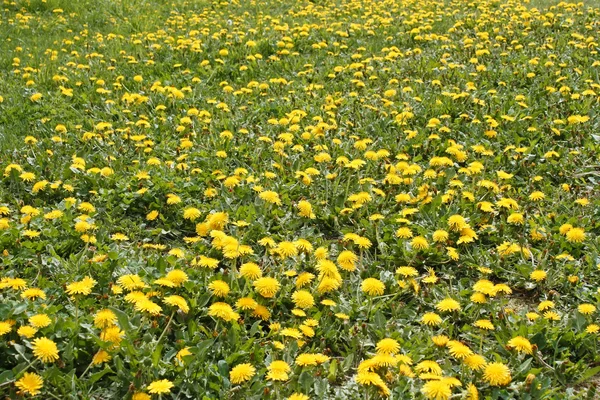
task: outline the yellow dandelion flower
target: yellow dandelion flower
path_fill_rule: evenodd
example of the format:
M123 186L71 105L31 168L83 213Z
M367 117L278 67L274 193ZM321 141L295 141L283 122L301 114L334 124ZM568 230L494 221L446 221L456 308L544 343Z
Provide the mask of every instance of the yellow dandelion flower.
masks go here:
M365 293L370 296L379 296L384 294L385 288L385 284L381 281L375 278L368 278L362 281L361 290Z
M295 291L292 295L292 299L295 305L300 308L305 309L311 308L315 303L313 296L308 291L304 290Z
M55 342L45 337L41 337L33 340L32 342L33 348L33 353L36 357L44 362L53 362L59 359L58 349Z
M529 340L521 336L517 336L508 341L507 346L508 347L527 354L532 354L533 350L533 347Z
M437 310L446 312L449 311L459 311L461 308L460 304L455 300L451 298L447 298L437 303L435 307Z
M117 317L115 313L108 309L104 309L97 312L94 316L94 327L101 329L109 327L115 325L117 321Z
M594 305L590 304L581 304L578 306L578 310L581 314L588 315L592 314L596 311L596 307Z
M34 396L40 393L40 390L43 386L43 381L42 377L34 373L26 372L20 379L15 382L15 386L19 389L22 394L28 394Z
M400 347L399 343L395 340L391 338L386 338L379 341L376 346L377 352L377 354L387 354L394 355L398 353L400 349Z
M484 374L484 380L492 386L505 386L509 384L512 380L510 370L506 365L502 363L494 362L495 363L490 363L485 367Z
M92 365L97 365L110 361L111 357L109 353L104 350L100 350L93 356L92 361Z
M171 389L175 386L174 385L171 381L165 379L154 381L148 385L147 389L149 393L156 394L161 394L170 393Z
M438 314L430 312L424 314L421 318L421 322L424 324L431 326L436 326L442 323L442 319Z
M209 291L210 290L212 294L218 297L226 297L230 291L230 287L229 286L225 281L219 280L214 280L216 281L212 281L208 286Z
M265 201L272 204L281 205L282 203L278 193L277 193L273 191L264 191L259 194L259 198L260 198Z
M255 367L248 363L243 363L237 365L231 369L230 374L230 379L231 383L235 384L239 384L247 381L251 379L255 375L256 371Z
M449 399L452 394L452 390L450 386L443 381L435 380L430 380L425 384L421 390L423 394L427 399L438 400L445 400Z
M43 328L49 326L52 322L52 321L48 315L44 314L38 314L29 318L28 320L31 325L36 328Z
M174 307L176 307L184 313L188 313L189 311L189 306L187 302L183 297L176 295L172 295L164 298L163 300L165 304L170 305Z
M263 277L256 280L253 284L257 292L262 296L266 298L273 298L279 290L281 285L277 279L269 277Z
M36 334L38 330L35 328L31 326L25 325L26 326L22 326L17 330L17 334L26 338L31 338Z

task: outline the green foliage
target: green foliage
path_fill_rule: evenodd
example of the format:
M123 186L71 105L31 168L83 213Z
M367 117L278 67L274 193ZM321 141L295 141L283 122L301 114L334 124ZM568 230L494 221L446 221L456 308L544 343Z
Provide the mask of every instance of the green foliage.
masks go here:
M595 398L600 359L597 352L600 263L600 170L598 24L600 13L597 4L536 1L273 1L5 0L0 21L0 267L0 396L66 399L252 399L467 398L506 399Z

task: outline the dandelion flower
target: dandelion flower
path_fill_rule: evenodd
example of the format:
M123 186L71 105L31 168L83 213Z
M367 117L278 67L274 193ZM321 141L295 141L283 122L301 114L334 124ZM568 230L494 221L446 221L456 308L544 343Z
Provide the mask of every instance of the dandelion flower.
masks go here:
M43 386L43 381L42 377L34 373L26 372L19 380L15 382L15 386L20 389L20 392L34 396L40 393L40 390Z
M473 325L481 329L488 330L494 330L495 328L493 324L490 320L477 320Z
M165 379L154 381L148 385L147 389L149 393L156 394L161 394L170 393L171 389L175 386L174 385L171 381Z
M600 332L600 326L599 326L596 324L591 324L586 327L586 333L591 334L597 333Z
M222 319L228 321L236 320L239 318L239 314L235 313L229 304L221 302L213 303L209 308L208 315Z
M442 369L440 365L435 361L431 360L424 360L419 363L415 366L415 370L420 373L431 373L431 374L440 376L442 373Z
M111 357L109 353L108 353L104 350L100 350L93 356L92 361L92 365L97 365L110 361Z
M310 400L310 398L306 395L299 393L294 393L288 397L287 400Z
M221 280L214 280L216 281L212 281L208 286L208 288L212 293L212 294L218 297L226 297L230 291L230 289L229 285L225 282Z
M158 315L162 311L162 307L150 300L146 298L136 301L134 306L137 311L147 312L152 315Z
M112 326L116 323L117 317L114 312L108 309L104 309L97 312L94 316L94 327L101 329Z
M379 341L376 346L377 352L377 354L387 354L394 355L398 353L400 349L400 347L399 343L395 340L391 338L386 338Z
M111 343L115 346L119 345L125 334L118 326L112 326L102 330L100 334L100 338L102 341Z
M449 234L447 231L443 230L437 230L433 233L432 237L434 242L439 243L444 243L448 240L449 236Z
M417 270L415 268L407 266L402 266L404 267L399 267L396 271L396 273L406 278L411 277L415 277L419 275Z
M486 363L486 361L484 357L480 355L476 354L473 354L466 357L462 360L465 365L470 369L476 371L481 370L485 367Z
M596 311L596 307L594 305L590 304L582 304L578 306L578 310L581 314L588 315L589 315L595 312Z
M165 279L166 279L172 282L177 286L178 286L188 281L188 275L183 271L178 269L174 269L174 270L169 271L165 277Z
M268 372L266 376L267 379L270 380L284 381L288 379L288 374L291 370L290 366L284 361L280 360L270 362L272 363L267 367Z
M164 298L164 303L171 306L176 307L184 313L188 313L189 311L189 305L188 305L186 300L182 297L177 295L172 295Z
M36 298L45 299L46 299L46 295L44 291L38 288L31 288L24 290L21 294L21 298L26 298L30 300L35 300Z
M527 354L532 354L533 350L533 347L529 340L521 336L517 336L513 338L507 343L507 347L508 347Z
M17 330L17 334L26 338L30 338L34 336L37 332L38 330L35 328L31 326L25 325L26 326L22 326Z
M473 354L472 350L467 346L460 342L452 340L447 343L447 346L449 350L449 353L454 357L458 359L464 359L464 358Z
M0 321L0 337L8 333L12 330L12 326L11 323L4 321Z
M127 290L132 291L130 290L143 289L146 285L138 275L129 274L131 275L124 275L120 277L117 281L118 284Z
M351 251L345 250L340 253L337 259L338 265L344 270L351 272L356 269L356 263L358 260L358 256Z
M257 292L262 296L266 298L273 298L280 288L280 284L277 279L269 277L263 277L256 280L253 284Z
M495 363L491 363L486 366L484 372L484 379L492 386L503 386L508 385L511 381L511 375L510 370L505 364L496 362Z
M421 321L422 323L430 326L434 326L438 325L442 323L442 319L438 314L431 312L427 312L429 313L426 313L422 316Z
M38 314L29 318L28 320L31 325L36 328L43 328L49 326L52 322L52 321L48 315L44 314Z
M398 238L407 239L407 238L411 238L413 235L412 231L408 228L406 227L402 227L398 229L395 234Z
M424 236L417 236L412 239L411 244L412 248L416 250L423 250L428 248L429 244Z
M315 366L318 364L315 355L313 354L303 353L305 354L301 354L295 359L295 364L303 367L306 366Z
M379 280L375 278L368 278L362 281L361 290L365 293L370 296L379 296L384 294L385 288L385 284Z
M435 307L437 310L446 312L447 311L457 311L461 309L460 304L455 300L451 298L446 298L438 303Z
M254 299L246 297L245 297L238 299L236 302L236 306L238 309L245 310L254 310L258 305L258 304Z
M184 209L183 215L184 219L188 220L193 221L200 217L201 213L199 209L191 207Z
M179 363L184 364L184 361L185 357L193 355L192 354L192 352L191 352L189 347L185 347L183 348L177 352L176 357L176 358Z
M470 383L467 388L467 391L466 400L479 400L479 393L475 385L471 383Z
M278 243L275 249L278 255L284 258L295 256L298 254L298 250L296 246L293 242L285 241Z
M282 203L278 193L277 193L273 191L264 191L259 194L260 198L265 201L272 204L281 205Z
M154 210L150 212L146 215L146 220L151 221L153 221L157 219L159 215L159 212L156 210Z
M583 229L581 228L572 228L566 233L566 237L567 241L574 243L580 243L584 241L586 237L586 235Z
M239 364L232 368L230 372L230 379L231 383L235 384L239 384L249 380L255 375L256 369L251 364L247 363L242 363L244 364Z
M439 347L444 347L449 342L449 338L447 336L443 335L436 335L438 336L434 336L431 338L435 345Z
M58 350L55 342L45 337L35 339L32 343L33 345L33 354L44 362L53 362L59 359Z
M303 217L313 219L316 217L314 213L313 212L311 203L305 200L303 200L298 202L297 207L299 211L299 215Z
M539 201L543 200L545 197L544 193L540 191L534 191L527 197L531 200L536 202Z
M81 280L82 281L77 281L67 285L67 291L66 289L67 294L71 295L71 296L79 294L86 295L90 295L92 288L98 283L93 279L88 276Z
M295 291L292 295L292 299L295 305L300 308L305 309L312 307L315 303L313 296L309 292L305 290Z
M112 235L111 236L110 238L115 241L128 241L129 239L129 237L124 234L120 233L116 233Z
M533 281L539 282L545 280L547 276L547 274L545 271L541 270L536 270L530 273L530 279L535 280Z
M436 400L445 400L449 399L452 394L452 391L450 386L444 382L439 380L431 380L425 384L421 390L421 391L427 399Z

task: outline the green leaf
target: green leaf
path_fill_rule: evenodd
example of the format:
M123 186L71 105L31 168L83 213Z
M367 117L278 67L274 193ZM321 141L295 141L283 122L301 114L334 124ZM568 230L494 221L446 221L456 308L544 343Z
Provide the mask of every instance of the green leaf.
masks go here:
M154 367L157 367L159 363L161 358L161 354L163 346L160 342L156 347L152 354L152 363Z
M344 360L342 365L342 369L345 373L346 372L352 367L354 359L354 356L351 352Z
M314 379L312 375L307 371L303 371L300 375L298 382L303 389L305 393L308 393L313 385Z
M259 331L261 323L261 321L259 320L254 323L251 328L250 331L249 335L251 336L255 336L258 331Z
M124 312L114 307L107 307L116 314L119 324L120 328L127 332L136 328L131 324L129 320L129 316Z
M7 370L0 373L0 384L11 381L14 377L13 373L11 370Z
M219 360L217 364L219 372L223 377L228 377L229 369L227 361L223 360Z
M523 362L518 369L515 375L518 376L523 374L526 372L528 372L533 359L531 358L529 358Z
M19 304L12 309L12 313L13 315L17 315L22 313L27 309L28 303L22 303L20 304Z
M327 377L328 381L332 383L336 381L337 375L338 364L337 360L334 359L331 363L329 367L329 373Z
M375 314L374 319L375 325L378 329L383 330L385 329L386 321L385 317L381 311L377 311Z
M577 382L577 384L580 384L584 382L594 376L600 373L600 366L598 366L591 369L586 370L581 376L581 377Z
M324 398L327 392L327 390L329 386L328 381L325 379L320 379L315 381L314 386L315 393L318 397L319 398Z
M115 373L108 367L90 376L86 381L87 381L88 385L92 385L93 384L99 380L105 375L111 373Z

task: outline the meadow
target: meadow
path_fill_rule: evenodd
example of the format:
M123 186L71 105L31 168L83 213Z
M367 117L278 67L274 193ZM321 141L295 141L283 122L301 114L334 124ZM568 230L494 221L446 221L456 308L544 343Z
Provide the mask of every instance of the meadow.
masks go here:
M6 399L399 399L599 399L600 267L600 5L594 2L499 0L213 0L4 0L0 14L0 399Z

